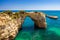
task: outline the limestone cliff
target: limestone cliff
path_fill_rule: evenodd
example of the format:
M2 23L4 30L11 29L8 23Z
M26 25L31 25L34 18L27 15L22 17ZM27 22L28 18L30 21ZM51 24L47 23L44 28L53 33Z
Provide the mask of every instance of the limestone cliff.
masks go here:
M19 23L20 22L20 20L13 19L8 15L3 13L0 13L0 40L13 40L17 34L18 32L18 28L22 27L18 25L21 25L21 23ZM19 22L18 22L19 21Z
M52 18L58 18L55 16L51 17L53 16L48 16L45 14L41 12L26 12L22 11L18 12L4 11L6 12L0 12L0 40L13 40L16 36L18 32L18 30L20 30L22 26L21 26L23 23L26 16L29 16L34 22L36 26L36 27L41 28L46 28L47 27L46 24L47 26L46 21L46 16Z

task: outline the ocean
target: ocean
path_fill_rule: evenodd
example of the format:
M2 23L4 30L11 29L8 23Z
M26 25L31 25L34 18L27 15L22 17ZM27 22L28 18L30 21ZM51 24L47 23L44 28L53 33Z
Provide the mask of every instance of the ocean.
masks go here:
M60 10L25 10L27 12L32 12L33 11L33 12L37 11L38 12L42 12L49 15L54 16L58 16L58 19L54 20L55 19L51 19L47 17L46 16L47 28L45 29L36 29L35 31L34 26L34 22L30 17L26 17L23 24L22 25L22 31L21 29L17 35L14 40L60 40ZM11 10L14 12L18 12L20 10ZM0 12L3 11L5 10L0 10Z

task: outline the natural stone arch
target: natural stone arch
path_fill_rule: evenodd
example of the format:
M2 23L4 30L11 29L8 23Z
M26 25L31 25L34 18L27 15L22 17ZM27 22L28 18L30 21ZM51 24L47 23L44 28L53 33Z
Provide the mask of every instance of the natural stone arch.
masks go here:
M50 16L41 12L28 12L20 11L21 23L22 24L23 23L26 16L28 16L34 21L35 25L39 28L46 28L47 26L46 17L53 19L57 19L59 17L55 16Z
M55 19L59 17L55 16L50 16L43 14L45 13L39 12L18 12L16 15L14 11L13 13L9 11L10 12L1 12L0 15L0 24L1 22L0 27L0 40L13 40L16 36L18 32L19 29L21 29L21 26L24 21L24 18L27 16L29 16L35 23L39 28L46 28L46 19L45 21L46 17L45 19L46 15L47 17ZM10 14L11 14L11 15L10 16ZM20 26L19 27L19 25L20 25Z
M45 19L45 14L44 14L40 12L28 12L24 13L24 11L21 15L20 13L21 17L21 21L23 24L25 17L29 16L27 17L30 17L34 22L36 26L37 24L37 27L42 28L46 28L46 19L45 21L46 17Z

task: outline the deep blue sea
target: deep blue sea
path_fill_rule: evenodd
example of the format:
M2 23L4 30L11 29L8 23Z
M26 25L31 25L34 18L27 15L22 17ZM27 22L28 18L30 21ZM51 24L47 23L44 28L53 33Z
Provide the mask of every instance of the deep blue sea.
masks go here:
M30 17L26 17L22 26L22 31L21 29L15 38L15 40L60 40L60 10L25 10L26 12L30 12L35 11L42 12L46 14L54 16L58 16L58 19L57 20L51 19L46 17L47 27L46 29L39 29L35 30L34 27L34 22ZM18 12L20 10L11 10L14 12ZM0 12L3 11L5 10L0 10Z

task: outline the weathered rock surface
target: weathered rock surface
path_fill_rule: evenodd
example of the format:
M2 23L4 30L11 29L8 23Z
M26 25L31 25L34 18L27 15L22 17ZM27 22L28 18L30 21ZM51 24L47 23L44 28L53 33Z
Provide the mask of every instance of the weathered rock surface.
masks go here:
M41 12L23 12L25 11L15 12L7 11L5 12L0 12L0 40L13 40L16 36L18 32L18 30L22 29L21 28L21 24L22 25L26 16L29 16L34 22L36 26L36 27L41 28L46 28L46 24L47 26L46 21L46 16L48 16ZM47 17L54 18L58 18L55 16L56 17L49 16Z
M46 28L46 17L44 13L40 12L24 12L26 13L22 12L21 15L23 21L27 15L28 16L34 21L35 25L38 25L35 27L42 28ZM23 22L22 21L22 23L23 23Z
M35 12L36 20L33 22L35 22L35 26L36 24L38 28L46 28L47 27L46 24L47 26L46 22L46 18L44 13L40 12L36 13Z
M0 14L0 40L13 40L17 34L18 32L18 28L22 27L18 25L21 25L21 23L19 23L20 22L20 20L13 19L8 15L7 14L4 14L2 13ZM19 22L18 21L19 21Z

